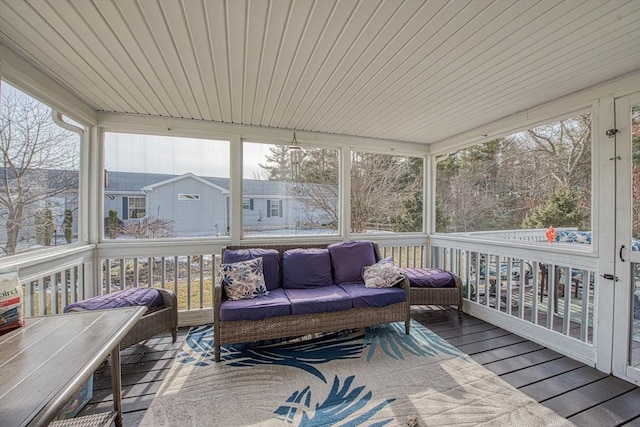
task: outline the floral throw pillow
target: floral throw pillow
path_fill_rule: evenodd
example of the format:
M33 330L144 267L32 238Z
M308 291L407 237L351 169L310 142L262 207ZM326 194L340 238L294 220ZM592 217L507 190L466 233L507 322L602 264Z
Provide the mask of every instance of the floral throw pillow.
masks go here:
M399 272L399 269L393 264L393 260L390 258L386 258L370 266L364 267L362 275L365 283L365 287L372 288L378 288L391 287L404 278Z
M263 272L263 259L260 257L250 260L227 264L222 264L221 268L222 272L222 280L225 292L229 300L233 300L250 299L265 296L269 293L266 287Z

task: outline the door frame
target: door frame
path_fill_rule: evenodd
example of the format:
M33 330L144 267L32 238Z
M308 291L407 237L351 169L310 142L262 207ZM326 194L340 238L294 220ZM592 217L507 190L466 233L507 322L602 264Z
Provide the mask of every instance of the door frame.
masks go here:
M631 263L640 263L640 251L631 252L632 222L632 176L633 162L630 157L632 153L631 146L632 135L630 113L632 106L640 104L640 91L632 94L615 99L615 128L617 132L615 136L615 154L613 159L615 163L615 236L614 275L616 279L614 283L614 299L612 353L612 374L640 386L640 367L630 367L629 348L631 337L631 327L633 300L631 290L632 273L631 268Z

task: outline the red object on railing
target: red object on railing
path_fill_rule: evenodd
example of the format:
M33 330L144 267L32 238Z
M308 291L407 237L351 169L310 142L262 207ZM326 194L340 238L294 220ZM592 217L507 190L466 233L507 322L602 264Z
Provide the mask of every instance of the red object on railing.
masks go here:
M553 243L557 234L553 226L550 226L547 230L545 234L549 243Z

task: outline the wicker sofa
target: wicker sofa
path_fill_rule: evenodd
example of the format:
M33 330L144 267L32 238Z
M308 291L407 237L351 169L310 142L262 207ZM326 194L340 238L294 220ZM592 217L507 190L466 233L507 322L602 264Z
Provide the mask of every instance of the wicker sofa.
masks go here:
M352 302L350 308L342 307L336 311L326 309L315 312L307 312L300 314L284 314L270 315L262 313L261 318L245 318L240 316L231 320L222 318L228 315L229 306L238 301L227 301L223 283L216 283L214 287L214 333L215 361L221 361L221 345L251 342L271 339L293 337L316 333L330 332L400 321L404 321L407 335L410 327L409 282L403 278L391 288L365 288L363 283L346 285L352 290L358 287L357 291L368 294L363 298L376 297L386 292L392 293L394 301L366 303ZM229 246L223 250L223 266L230 262L228 254L242 254L247 259L254 259L266 251L277 254L277 279L281 285L288 280L282 272L291 271L283 260L294 249L300 250L313 249L329 250L327 244L313 245L285 245ZM341 283L336 278L336 259L331 257L333 280L329 286L337 287L333 283ZM268 302L261 302L262 298L254 298L250 303L265 304L265 308L258 307L257 310L270 310ZM378 246L373 242L369 242L373 247L376 262L380 261ZM265 267L264 275L273 274L267 272L267 261L264 261ZM297 294L304 293L308 289L296 289ZM343 304L344 300L335 302ZM316 286L315 291L320 287Z

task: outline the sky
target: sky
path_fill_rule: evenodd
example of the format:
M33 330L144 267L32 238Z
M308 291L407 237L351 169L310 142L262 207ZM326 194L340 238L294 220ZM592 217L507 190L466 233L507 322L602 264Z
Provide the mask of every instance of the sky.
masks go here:
M192 138L114 133L105 133L105 166L106 170L119 171L174 174L178 175L190 172L196 175L203 176L230 177L230 150L228 141L209 140ZM243 152L243 178L253 179L264 170L258 166L258 162L265 163L265 155L272 145L266 144L250 144L251 149Z

